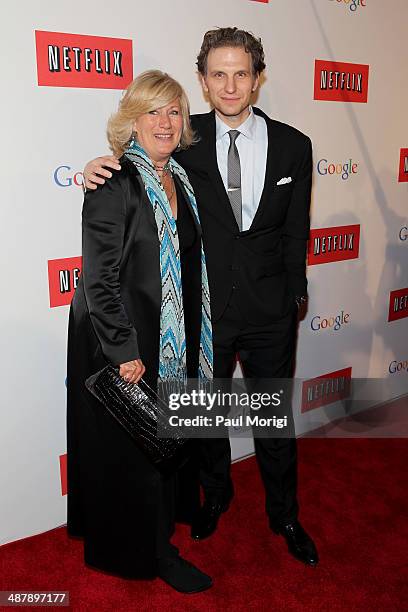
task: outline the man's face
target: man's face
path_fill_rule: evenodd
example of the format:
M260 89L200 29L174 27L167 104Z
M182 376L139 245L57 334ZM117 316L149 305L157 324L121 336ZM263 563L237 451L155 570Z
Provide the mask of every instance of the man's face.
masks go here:
M209 50L207 61L207 73L201 76L202 85L217 113L223 121L232 127L240 125L248 117L251 94L258 88L259 76L253 74L251 54L246 52L243 47L222 47Z

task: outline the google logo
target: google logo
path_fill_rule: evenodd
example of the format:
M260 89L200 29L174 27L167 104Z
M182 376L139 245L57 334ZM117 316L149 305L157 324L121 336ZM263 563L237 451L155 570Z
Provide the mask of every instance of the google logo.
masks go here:
M329 163L328 160L323 158L318 161L317 166L317 170L319 174L323 176L330 175L341 175L342 180L347 180L349 176L358 172L358 163L353 163L351 158L345 163Z
M83 173L79 172L71 173L71 167L66 165L61 165L55 169L53 176L55 183L60 187L69 187L73 184L78 187L82 187L83 181Z
M354 12L356 11L358 7L366 7L366 0L336 0L338 4L339 3L343 3L347 5L349 4L350 6L350 11ZM332 2L335 0L328 0Z
M400 229L399 234L399 238L401 241L405 241L408 240L408 226L402 226Z
M333 331L338 331L341 327L349 322L350 314L346 313L342 310L340 314L336 316L331 316L327 318L323 318L318 315L312 318L311 323L311 329L314 331L318 331L326 329L333 329Z
M390 363L389 367L389 371L392 375L393 374L402 370L408 370L408 360L398 362L394 360Z

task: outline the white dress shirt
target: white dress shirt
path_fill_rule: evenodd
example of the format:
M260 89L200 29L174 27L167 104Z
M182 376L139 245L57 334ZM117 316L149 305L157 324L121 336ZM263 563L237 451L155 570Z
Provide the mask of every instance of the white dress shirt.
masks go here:
M227 125L216 115L216 150L218 167L226 190L228 189L228 154L230 139L228 132L232 129L237 129L240 133L235 140L240 159L241 173L242 219L242 230L249 230L258 207L264 186L267 156L268 138L266 122L250 108L250 115L238 128L232 128Z

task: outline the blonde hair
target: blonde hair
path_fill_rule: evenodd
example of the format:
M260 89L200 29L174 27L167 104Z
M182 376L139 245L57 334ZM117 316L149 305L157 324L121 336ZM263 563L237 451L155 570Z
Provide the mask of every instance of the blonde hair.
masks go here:
M190 113L188 98L180 84L168 74L158 70L149 70L142 73L129 84L119 104L118 111L110 117L107 127L107 136L111 149L116 156L120 157L126 148L132 136L134 121L141 115L165 106L177 98L180 104L183 123L180 144L180 148L184 149L190 146L195 140L189 117Z

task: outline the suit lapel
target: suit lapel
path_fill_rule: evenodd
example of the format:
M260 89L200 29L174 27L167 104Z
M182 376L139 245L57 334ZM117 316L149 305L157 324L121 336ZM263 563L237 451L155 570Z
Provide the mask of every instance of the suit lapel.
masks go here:
M215 112L213 109L208 115L208 121L205 130L200 135L206 150L205 154L208 164L208 172L210 179L216 190L220 206L217 207L217 214L222 217L224 223L238 232L238 227L232 210L230 201L220 174L217 161L216 140L216 129Z
M264 185L259 204L255 215L249 230L248 231L256 229L259 224L262 214L266 206L270 205L271 193L273 188L280 157L280 142L275 130L273 121L270 118L257 108L253 107L254 113L259 116L263 117L267 126L268 142L266 167Z
M174 178L179 188L179 193L181 193L185 202L190 215L192 216L196 230L200 237L202 233L201 226L198 222L197 217L192 207L190 200L182 183L179 177L174 173Z
M218 196L219 206L217 210L217 215L222 218L224 222L231 229L238 231L238 227L232 210L231 205L218 168L216 148L216 131L215 112L214 110L207 114L207 124L200 134L204 148L204 153L208 164L207 168L210 180L214 186ZM253 107L254 113L264 119L267 125L268 141L266 170L263 190L257 210L251 225L248 231L256 230L259 225L263 212L267 206L271 206L271 200L274 183L279 165L280 157L280 139L273 121L264 113L260 109Z

